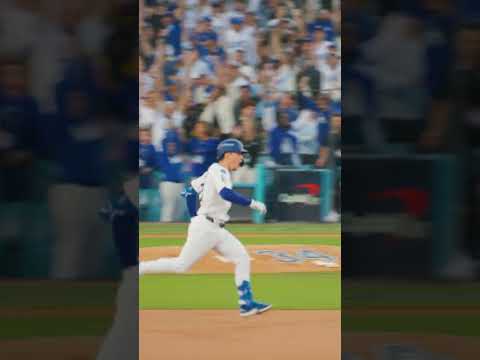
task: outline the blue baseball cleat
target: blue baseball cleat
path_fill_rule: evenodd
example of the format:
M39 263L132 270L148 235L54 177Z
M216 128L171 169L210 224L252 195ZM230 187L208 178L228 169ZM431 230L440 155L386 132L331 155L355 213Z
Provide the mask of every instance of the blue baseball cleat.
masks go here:
M273 306L270 304L266 304L254 301L251 289L250 282L244 281L238 288L239 299L240 309L240 316L244 317L262 313L270 309Z
M268 310L272 308L272 306L271 304L267 304L254 301L252 301L252 305L257 309L257 314L260 314L267 311Z
M258 308L252 303L248 303L250 304L245 304L240 306L240 316L245 317L253 315L256 315L258 312Z

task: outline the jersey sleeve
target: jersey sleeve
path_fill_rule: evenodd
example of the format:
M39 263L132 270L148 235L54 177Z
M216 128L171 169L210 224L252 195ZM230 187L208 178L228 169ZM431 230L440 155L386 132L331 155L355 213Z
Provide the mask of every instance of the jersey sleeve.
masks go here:
M220 193L223 188L226 188L230 189L232 188L232 184L230 179L230 175L227 170L219 166L211 166L208 171L211 177L215 187L217 193Z

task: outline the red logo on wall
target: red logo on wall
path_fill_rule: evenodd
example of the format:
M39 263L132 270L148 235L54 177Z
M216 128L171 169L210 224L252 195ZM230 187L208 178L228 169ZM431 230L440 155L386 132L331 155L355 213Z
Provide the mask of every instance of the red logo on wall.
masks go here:
M305 183L307 184L302 184L296 185L295 189L303 189L307 190L308 194L312 196L319 196L320 192L320 186L319 184L311 183Z
M400 201L403 205L406 211L411 215L419 218L425 215L429 205L429 193L424 190L412 187L403 187L401 188L393 188L387 189L383 191L370 193L368 196L370 200L381 200L396 199Z

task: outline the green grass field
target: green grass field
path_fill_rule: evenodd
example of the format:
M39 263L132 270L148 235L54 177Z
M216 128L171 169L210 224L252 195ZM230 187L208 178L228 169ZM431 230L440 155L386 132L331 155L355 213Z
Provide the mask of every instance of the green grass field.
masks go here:
M116 284L110 281L88 282L51 281L29 282L9 282L1 283L2 293L0 297L0 339L25 339L35 337L93 336L103 336L111 325L115 295ZM35 299L34 305L31 300Z
M238 309L236 291L233 281L233 273L228 274L214 274L188 275L168 274L150 275L140 278L140 308L145 309ZM340 297L341 277L339 273L297 273L253 274L252 279L253 290L256 297L272 303L276 309L339 309L341 304ZM282 224L257 225L245 224L232 224L227 227L235 235L246 245L271 244L297 244L340 245L340 225L320 224ZM140 247L167 246L182 246L185 241L187 224L159 224L143 223L140 227Z
M446 291L446 284L405 282L389 285L380 281L370 282L348 283L348 296L341 298L341 278L339 273L286 273L282 274L254 274L252 280L256 297L272 302L277 309L340 309L341 304L344 311L357 310L355 314L350 314L342 320L342 330L361 332L403 332L420 331L426 334L446 334L462 336L480 336L480 310L480 283L451 284L451 290ZM0 339L6 339L57 336L87 336L104 335L111 323L111 312L114 301L116 286L114 282L47 282L5 282L1 284L0 308L4 310L0 315ZM233 282L233 274L191 275L148 275L140 279L140 309L235 309L237 300ZM227 227L246 244L290 244L294 243L340 245L340 226L315 224L267 224L263 225L233 224ZM185 242L186 224L141 224L140 247L176 245L180 246ZM364 306L386 309L384 313L371 313ZM439 313L432 312L431 304L436 304ZM408 314L408 309L417 310L412 314ZM36 302L33 308L31 302L33 296ZM397 312L398 308L407 312ZM421 312L422 307L429 311Z

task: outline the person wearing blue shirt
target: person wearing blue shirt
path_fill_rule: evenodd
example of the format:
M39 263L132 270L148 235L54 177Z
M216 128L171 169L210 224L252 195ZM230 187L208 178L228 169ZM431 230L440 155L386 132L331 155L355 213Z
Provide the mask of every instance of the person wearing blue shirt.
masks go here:
M290 129L291 129L291 125L287 115L284 113L280 113L277 122L278 126L273 129L269 134L268 145L271 157L277 165L291 165L296 166L301 165L298 153L298 148L297 139Z
M159 159L159 166L164 176L159 185L162 206L161 211L161 221L166 222L177 221L181 220L181 216L185 209L183 200L180 195L183 188L184 176L182 171L184 161L182 153L182 143L178 131L174 129L169 129L166 133L162 143L161 151L158 155Z
M45 142L51 144L56 178L49 190L48 200L54 226L55 241L50 277L57 279L75 279L97 274L104 265L103 260L104 242L108 229L97 215L98 211L105 203L107 196L106 187L108 176L105 147L106 143L105 130L99 121L98 100L99 96L88 67L74 65L65 79L57 85L56 94L58 113L50 124Z
M174 55L179 56L182 51L181 43L182 33L181 20L177 19L172 11L168 11L164 17L165 31L165 43L171 46L174 50Z
M205 57L208 56L209 52L209 44L215 44L218 38L217 34L211 31L209 31L205 32L199 33L195 35L193 40L198 51L201 57Z
M192 139L187 144L186 149L192 156L192 177L200 177L216 159L216 148L220 141L216 138L211 137L209 124L203 121L197 121L194 126Z
M39 119L36 101L27 93L28 81L26 67L22 60L11 59L0 63L0 223L3 227L8 223L10 231L0 232L0 243L8 259L2 257L2 261L8 260L7 268L13 272L8 275L21 270L23 249L26 245L24 240L29 237L32 226L32 216L29 206L29 202L35 199L35 190L33 178L35 161L34 150L41 150L37 147L38 141Z
M286 115L290 123L295 121L298 117L298 111L295 105L295 101L293 95L289 93L284 93L279 102L275 105L277 112L278 113L282 113Z
M206 45L207 41L212 40L216 40L217 36L215 32L212 30L211 23L211 17L207 16L202 17L197 25L197 31L191 35L190 39L192 43L196 48L202 57L207 55L208 51Z
M140 179L139 180L139 187L142 189L146 189L154 187L153 180L153 172L157 166L157 156L155 148L151 142L151 133L150 129L146 128L139 130L139 151L138 149L139 162L138 167Z
M37 104L33 97L26 95L26 72L25 65L19 62L13 61L1 64L0 99L0 167L2 175L0 177L0 189L9 189L7 191L0 193L0 203L9 202L25 201L33 196L33 187L31 182L33 167L33 151L38 150L39 120Z
M330 20L330 15L328 11L322 10L323 14L321 14L312 22L307 25L307 29L310 34L312 34L319 29L323 29L325 33L325 39L331 42L335 41L335 30L334 25L331 19Z
M210 65L211 63L213 67L213 71L215 71L216 67L220 64L224 64L227 60L227 56L225 51L223 47L219 46L216 38L211 37L211 38L207 40L206 45L208 52L206 56L206 59Z

